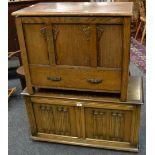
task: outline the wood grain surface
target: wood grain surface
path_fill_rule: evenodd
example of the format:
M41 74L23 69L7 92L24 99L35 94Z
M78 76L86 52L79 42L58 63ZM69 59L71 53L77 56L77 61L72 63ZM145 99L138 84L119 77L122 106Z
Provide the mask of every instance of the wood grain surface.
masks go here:
M55 16L53 15L60 16L83 16L125 16L132 16L132 7L133 3L131 2L108 2L110 3L104 2L92 2L94 3L86 2L78 2L74 3L71 2L67 3L39 3L15 12L12 14L15 16L51 16L49 15Z

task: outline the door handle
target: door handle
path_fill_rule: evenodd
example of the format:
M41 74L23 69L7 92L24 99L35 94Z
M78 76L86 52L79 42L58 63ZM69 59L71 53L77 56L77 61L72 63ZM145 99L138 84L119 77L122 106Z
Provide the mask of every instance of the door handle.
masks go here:
M48 80L53 81L61 81L61 77L53 76L49 76L51 77L47 77Z
M97 84L102 83L102 80L98 79L89 79L86 81L92 84Z

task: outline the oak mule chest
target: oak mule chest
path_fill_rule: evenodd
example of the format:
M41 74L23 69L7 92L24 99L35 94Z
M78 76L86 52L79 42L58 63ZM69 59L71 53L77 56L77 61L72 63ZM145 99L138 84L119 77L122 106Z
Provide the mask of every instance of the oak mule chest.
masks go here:
M23 64L26 78L27 87L22 93L25 99L28 117L32 135L32 139L36 140L61 143L86 146L138 152L138 147L140 115L140 109L143 102L142 79L139 77L128 77L129 65L130 43L130 22L132 14L132 3L116 3L39 3L15 12L13 14L16 18L16 23Z
M46 90L40 89L33 94L32 95L28 94L26 89L22 94L24 95L32 135L32 139L36 140L69 144L95 147L111 149L137 152L138 150L139 131L140 115L140 109L143 102L142 89L142 79L139 77L129 77L128 97L126 102L121 102L118 95L102 95L98 93L87 93L85 92L77 94L77 92L73 91L62 91Z
M128 77L130 42L130 22L132 14L132 3L128 2L124 3L119 2L103 3L87 3L89 2L81 3L39 3L15 12L13 14L16 18L16 23L23 64L26 76L27 90L30 95L34 93L34 88L47 88L64 89L115 93L120 94L121 101L126 101L127 97Z

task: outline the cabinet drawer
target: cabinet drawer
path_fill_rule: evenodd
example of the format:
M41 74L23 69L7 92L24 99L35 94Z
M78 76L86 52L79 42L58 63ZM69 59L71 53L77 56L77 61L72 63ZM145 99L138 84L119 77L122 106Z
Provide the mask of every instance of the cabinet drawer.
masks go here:
M33 86L37 86L39 87L46 88L50 87L51 88L71 89L95 91L105 92L104 91L120 92L121 82L121 71L117 70L101 70L93 69L73 68L75 69L70 68L50 67L36 67L32 66L34 67L30 67L31 81Z

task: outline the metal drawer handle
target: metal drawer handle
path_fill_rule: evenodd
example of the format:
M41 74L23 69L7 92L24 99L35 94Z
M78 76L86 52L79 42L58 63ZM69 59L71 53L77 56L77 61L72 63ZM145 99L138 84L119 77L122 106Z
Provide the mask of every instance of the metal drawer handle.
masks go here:
M61 77L51 76L52 77L47 77L48 80L55 81L61 81Z
M102 80L96 79L89 79L86 81L93 84L97 84L102 83Z

